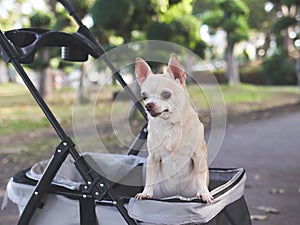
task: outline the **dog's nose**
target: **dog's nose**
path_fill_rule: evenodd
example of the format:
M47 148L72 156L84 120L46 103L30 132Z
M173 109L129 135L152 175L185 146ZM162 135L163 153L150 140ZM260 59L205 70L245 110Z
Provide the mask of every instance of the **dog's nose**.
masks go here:
M154 108L155 104L152 102L148 103L145 105L146 110L149 111L150 111Z

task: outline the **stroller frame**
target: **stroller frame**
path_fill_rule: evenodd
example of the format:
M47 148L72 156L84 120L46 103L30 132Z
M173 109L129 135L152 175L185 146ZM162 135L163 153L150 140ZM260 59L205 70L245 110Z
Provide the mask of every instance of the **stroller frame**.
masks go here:
M77 32L71 34L62 32L42 29L21 29L4 32L0 31L0 55L6 63L11 63L19 74L32 95L61 140L54 152L44 172L37 182L25 176L26 171L21 171L14 176L15 183L31 186L33 190L25 207L18 221L18 225L28 225L36 219L35 215L39 216L38 208L42 208L46 195L61 195L73 200L79 200L80 216L80 225L98 225L98 221L106 217L101 214L97 217L97 205L114 206L120 214L120 219L130 225L136 225L149 215L140 217L139 209L143 209L143 205L149 201L155 211L158 202L162 202L165 200L154 199L146 201L137 201L133 197L128 204L129 198L141 190L133 189L131 185L127 188L125 196L120 196L119 192L123 186L106 178L96 161L89 155L79 154L72 139L67 135L27 75L21 64L32 63L37 50L42 47L62 47L62 59L81 62L86 61L89 55L95 58L101 58L113 72L113 76L121 85L138 110L144 118L146 122L128 150L127 155L136 156L147 140L147 115L144 108L139 99L131 90L114 66L102 46L96 40L91 32L81 21L77 15L74 7L66 0L58 0L74 19L79 27ZM246 178L244 169L226 169L222 172L232 171L236 174L227 182L223 184L223 180L217 180L218 190L213 195L215 199L221 197L220 204L231 202L225 206L219 207L220 211L205 224L225 224L224 221L228 221L232 225L242 224L251 225L248 209L243 196L243 185ZM53 181L69 155L73 158L75 166L83 180L78 190L72 191L56 186ZM199 212L199 203L205 203L198 199L188 203L188 208L183 212L188 212L187 217L184 217L184 223L191 219L190 210ZM163 205L166 209L171 208L169 204L178 203L176 207L181 204L186 204L180 199L171 199L165 201ZM235 185L235 195L228 197L224 193L232 190ZM229 214L228 210L237 210L242 213ZM215 169L218 177L221 170ZM135 205L130 205L131 201L136 201ZM195 209L193 203L198 204ZM183 209L179 207L180 212ZM152 212L150 216L156 213ZM128 203L127 208L124 206Z
M0 48L1 56L6 63L11 63L19 74L30 92L47 118L61 140L59 144L56 148L50 161L40 180L38 182L19 220L18 225L28 225L34 213L39 206L43 197L47 194L54 178L66 158L69 154L73 157L75 166L85 182L78 195L80 199L80 208L86 208L85 212L80 216L81 224L98 225L95 214L95 200L101 201L106 196L110 199L127 223L131 225L137 224L128 214L126 209L120 198L115 195L111 189L114 183L105 178L93 169L87 162L85 158L78 153L72 140L65 132L33 84L20 63L29 63L33 61L36 51L41 47L62 47L62 58L71 61L86 61L89 54L95 58L103 57L103 59L111 71L117 71L101 45L96 40L90 31L81 21L77 15L73 6L66 0L59 0L68 12L75 20L79 27L78 31L72 34L68 34L61 32L38 29L24 29L9 31L3 33L0 29ZM117 79L142 115L147 120L146 112L139 100L127 85L118 71L112 75ZM137 136L128 151L128 155L136 155L145 142L147 137L147 133L146 124ZM18 43L18 36L35 35L36 41L32 44L24 47L24 43ZM74 52L78 54L83 51L86 51L77 58Z

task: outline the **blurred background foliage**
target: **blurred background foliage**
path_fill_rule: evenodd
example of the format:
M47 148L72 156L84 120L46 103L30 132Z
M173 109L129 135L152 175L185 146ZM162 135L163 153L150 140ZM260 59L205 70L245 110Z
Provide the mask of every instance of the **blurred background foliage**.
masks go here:
M300 78L300 0L205 0L201 1L189 0L91 0L84 1L76 0L70 0L85 23L92 31L100 42L107 50L125 43L142 40L162 40L176 43L193 51L209 64L220 82L226 82L230 84L238 84L242 82L265 85L296 85ZM9 30L24 27L31 27L60 30L67 32L76 32L77 28L74 21L68 16L62 5L55 0L46 0L37 2L32 0L0 0L0 22L1 30ZM53 70L72 71L75 67L84 73L84 66L60 61L56 57L59 53L58 49L41 50L35 63L28 66L41 72L39 83L41 87L49 83L49 79L45 82L49 68ZM5 73L5 65L0 63L1 70ZM7 80L3 74L0 82ZM12 81L11 77L6 76Z

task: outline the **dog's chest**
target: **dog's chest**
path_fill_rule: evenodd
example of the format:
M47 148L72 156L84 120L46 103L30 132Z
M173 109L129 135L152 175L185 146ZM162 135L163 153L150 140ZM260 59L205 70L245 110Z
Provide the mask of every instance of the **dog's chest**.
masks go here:
M170 130L166 130L162 140L161 147L161 148L166 150L166 154L169 154L167 155L174 153L174 151L180 147L182 141L180 137L182 136L182 135L179 129L168 129Z
M161 124L159 125L156 124L154 129L149 130L148 143L148 147L151 152L163 160L167 158L174 160L180 160L183 158L190 158L193 153L196 149L197 141L194 136L189 133L184 129L180 126L176 126L176 125L168 127ZM194 132L195 134L195 129Z

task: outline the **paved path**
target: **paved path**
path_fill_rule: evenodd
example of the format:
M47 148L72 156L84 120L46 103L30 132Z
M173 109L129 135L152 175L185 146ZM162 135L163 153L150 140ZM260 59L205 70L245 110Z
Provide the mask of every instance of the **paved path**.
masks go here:
M291 225L300 224L300 126L300 112L293 112L275 116L271 118L240 125L235 127L229 127L226 132L225 138L221 150L216 159L213 163L211 167L245 167L247 174L247 178L245 194L246 199L251 215L261 215L266 216L264 220L254 220L252 225ZM256 209L260 206L271 207L278 210L278 214L270 214Z

